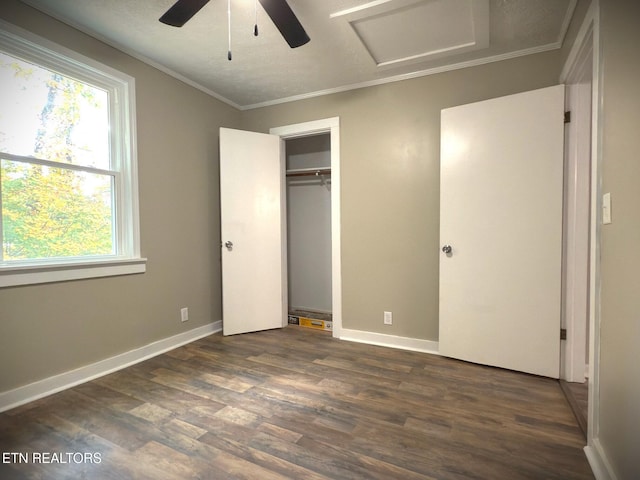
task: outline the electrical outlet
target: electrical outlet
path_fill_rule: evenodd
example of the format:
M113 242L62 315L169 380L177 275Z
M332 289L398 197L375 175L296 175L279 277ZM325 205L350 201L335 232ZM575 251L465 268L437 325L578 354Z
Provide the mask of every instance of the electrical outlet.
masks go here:
M180 312L181 316L181 321L184 322L188 321L189 317L188 312L188 308L186 307L182 308L181 308Z
M385 325L392 325L393 320L392 319L392 312L388 311L385 311L384 314L384 320L383 320Z

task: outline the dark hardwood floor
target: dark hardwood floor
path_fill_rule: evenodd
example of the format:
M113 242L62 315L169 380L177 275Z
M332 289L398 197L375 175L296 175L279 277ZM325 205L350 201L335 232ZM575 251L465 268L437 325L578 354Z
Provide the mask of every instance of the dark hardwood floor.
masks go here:
M560 385L579 426L586 441L588 432L588 382L579 383L567 382L563 380L560 380Z
M297 327L229 337L216 334L118 372L0 414L0 479L280 479L489 479L493 480L542 479L594 479L582 449L585 441L557 381L429 355L335 340L328 333Z

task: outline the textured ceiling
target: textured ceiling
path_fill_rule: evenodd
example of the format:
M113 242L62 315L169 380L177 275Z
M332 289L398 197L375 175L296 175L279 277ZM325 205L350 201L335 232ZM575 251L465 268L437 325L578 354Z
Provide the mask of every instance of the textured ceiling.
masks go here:
M227 61L227 0L212 0L181 29L160 24L158 18L173 4L175 0L22 0L28 4L163 70L174 75L230 104L243 109L331 92L418 76L560 47L577 0L287 0L312 40L302 47L290 49L263 10L258 6L259 37L252 35L255 13L255 0L232 0L232 61Z

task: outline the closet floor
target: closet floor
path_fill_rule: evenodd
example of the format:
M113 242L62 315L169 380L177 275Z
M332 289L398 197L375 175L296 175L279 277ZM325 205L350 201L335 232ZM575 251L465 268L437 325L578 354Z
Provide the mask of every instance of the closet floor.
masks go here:
M303 317L320 320L331 321L332 319L332 315L331 313L306 310L294 309L290 309L288 313L289 315L299 317Z

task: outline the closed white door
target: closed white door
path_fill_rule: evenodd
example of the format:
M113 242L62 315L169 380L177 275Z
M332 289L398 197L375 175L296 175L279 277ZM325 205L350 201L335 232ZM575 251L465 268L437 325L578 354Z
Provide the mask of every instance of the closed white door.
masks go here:
M439 348L441 354L458 359L556 378L559 374L561 286L563 161L563 120L564 86L557 86L443 110L441 116L441 166L440 255L440 321Z
M284 176L280 136L220 128L220 178L223 317L223 335L229 335L283 327L286 323L286 245L283 184Z

